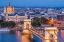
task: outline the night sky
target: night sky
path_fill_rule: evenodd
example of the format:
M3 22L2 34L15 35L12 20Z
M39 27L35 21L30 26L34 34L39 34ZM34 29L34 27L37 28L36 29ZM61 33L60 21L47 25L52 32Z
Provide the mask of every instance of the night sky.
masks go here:
M25 7L64 7L64 0L0 0L0 7L3 6L8 6L8 2L10 2L12 6Z

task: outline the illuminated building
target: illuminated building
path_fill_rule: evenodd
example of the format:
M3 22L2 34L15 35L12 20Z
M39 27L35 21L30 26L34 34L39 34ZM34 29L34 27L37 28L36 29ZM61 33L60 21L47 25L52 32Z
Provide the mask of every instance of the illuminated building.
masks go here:
M64 21L64 14L61 14L57 15L57 20L60 21Z
M14 11L14 7L11 6L9 1L8 7L4 7L4 12L6 20L6 21L10 21L19 22L25 20L23 19L27 19L27 17L26 13L15 13Z
M49 24L53 24L54 22L52 17L50 17L48 18Z
M10 21L19 22L25 20L23 19L27 19L27 17L26 13L22 13L18 14L19 13L15 13L13 14L6 14L6 21Z
M10 1L7 8L5 6L4 9L4 13L7 14L13 14L14 12L14 6L13 8L10 4Z

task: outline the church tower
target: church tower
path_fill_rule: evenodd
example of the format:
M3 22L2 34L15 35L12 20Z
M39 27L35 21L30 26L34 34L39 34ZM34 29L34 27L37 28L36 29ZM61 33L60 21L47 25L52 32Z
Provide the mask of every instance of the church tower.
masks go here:
M4 8L4 12L6 15L7 11L6 7L4 7Z
M10 7L10 1L8 4L8 7Z
M13 14L14 12L14 8L10 5L10 1L7 8L5 6L4 9L4 13L7 14L5 13L9 14Z
M14 14L14 6L12 11L13 11Z

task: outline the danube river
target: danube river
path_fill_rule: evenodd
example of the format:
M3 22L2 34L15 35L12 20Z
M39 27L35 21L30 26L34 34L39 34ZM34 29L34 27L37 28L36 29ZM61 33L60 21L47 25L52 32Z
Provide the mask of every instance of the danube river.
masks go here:
M42 42L37 36L33 35L33 40L31 41L28 40L27 35L20 35L22 34L18 31L19 32L0 32L0 42ZM64 40L64 31L61 31L61 39Z

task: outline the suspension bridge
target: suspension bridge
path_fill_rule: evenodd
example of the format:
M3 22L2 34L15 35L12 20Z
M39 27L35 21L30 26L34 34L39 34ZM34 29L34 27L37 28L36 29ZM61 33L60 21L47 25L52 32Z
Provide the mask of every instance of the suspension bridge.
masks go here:
M64 30L64 28L62 27L49 27L39 28L35 28L31 26L31 20L27 19L28 20L24 20L24 26L23 31L26 30L27 30L38 37L43 41L41 42L63 42L59 36L58 37L58 32L60 32L60 30ZM16 28L16 30L21 30L21 28ZM15 29L14 28L14 30L15 30Z

